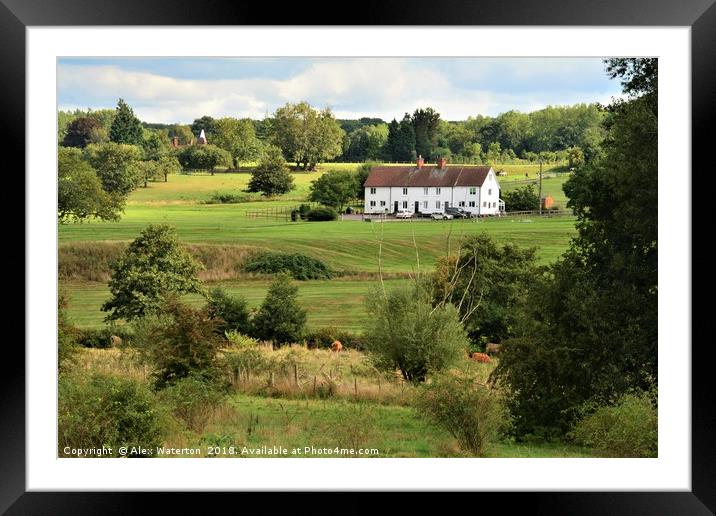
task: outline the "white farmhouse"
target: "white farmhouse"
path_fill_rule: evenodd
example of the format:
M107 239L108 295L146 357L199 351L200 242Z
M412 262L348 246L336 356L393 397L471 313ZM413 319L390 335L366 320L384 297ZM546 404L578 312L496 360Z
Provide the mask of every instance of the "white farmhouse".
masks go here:
M394 213L401 211L429 214L437 212L444 212L446 207L458 207L476 215L498 215L504 208L504 203L499 197L500 188L494 170L488 166L474 166L464 165L446 166L446 159L439 159L436 166L425 165L423 158L419 157L415 166L381 166L373 167L364 184L365 190L365 203L364 210L365 214Z

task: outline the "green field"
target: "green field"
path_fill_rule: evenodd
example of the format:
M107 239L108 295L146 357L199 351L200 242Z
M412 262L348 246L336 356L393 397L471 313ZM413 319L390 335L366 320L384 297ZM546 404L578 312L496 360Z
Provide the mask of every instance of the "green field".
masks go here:
M296 205L305 196L311 181L320 176L320 172L295 174L297 190L281 198L234 204L203 204L214 192L239 193L248 180L248 174L182 175L171 176L168 183L153 183L132 193L121 221L60 225L58 231L59 245L76 242L131 241L150 223L166 223L176 227L181 240L186 243L249 246L287 252L300 252L320 259L345 276L335 280L299 282L300 300L309 311L309 325L315 327L331 325L355 331L360 330L365 316L363 295L375 283L381 249L381 271L388 275L405 277L415 271L419 258L421 270L431 270L438 258L457 248L461 240L471 235L487 232L500 242L510 242L524 247L535 246L541 263L553 262L564 251L575 231L573 217L508 217L471 220L435 221L424 219L381 223L352 220L329 222L291 222L278 218L251 218L247 211ZM104 314L98 310L108 294L105 284L73 282L61 285L70 295L69 315L78 325L84 327L100 327ZM246 279L221 284L230 291L244 295L253 307L259 304L267 289L267 280ZM562 205L566 200L561 189L565 176L543 180L543 189ZM322 169L355 168L358 164L327 164ZM201 303L200 297L190 297L189 302ZM507 183L506 189L520 186Z

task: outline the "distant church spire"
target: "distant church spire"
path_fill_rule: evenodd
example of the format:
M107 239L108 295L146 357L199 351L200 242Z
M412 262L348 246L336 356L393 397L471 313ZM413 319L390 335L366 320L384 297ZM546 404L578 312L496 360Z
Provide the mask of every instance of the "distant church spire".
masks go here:
M197 143L200 144L207 144L207 141L204 129L202 129L199 137Z

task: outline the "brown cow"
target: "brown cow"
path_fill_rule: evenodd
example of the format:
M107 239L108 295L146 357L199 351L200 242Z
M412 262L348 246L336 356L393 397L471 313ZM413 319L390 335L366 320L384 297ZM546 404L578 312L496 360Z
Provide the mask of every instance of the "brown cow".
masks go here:
M491 361L490 357L487 354L478 352L475 352L470 354L470 359L474 360L478 362L486 363L490 363Z
M331 350L335 352L340 352L342 349L342 345L340 341L336 340L331 344Z

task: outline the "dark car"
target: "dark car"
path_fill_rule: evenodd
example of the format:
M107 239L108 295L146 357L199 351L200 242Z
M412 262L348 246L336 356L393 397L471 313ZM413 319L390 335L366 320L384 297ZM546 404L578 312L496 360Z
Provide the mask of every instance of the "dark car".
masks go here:
M470 214L465 210L461 208L453 207L447 207L444 212L453 216L453 218L470 218Z

